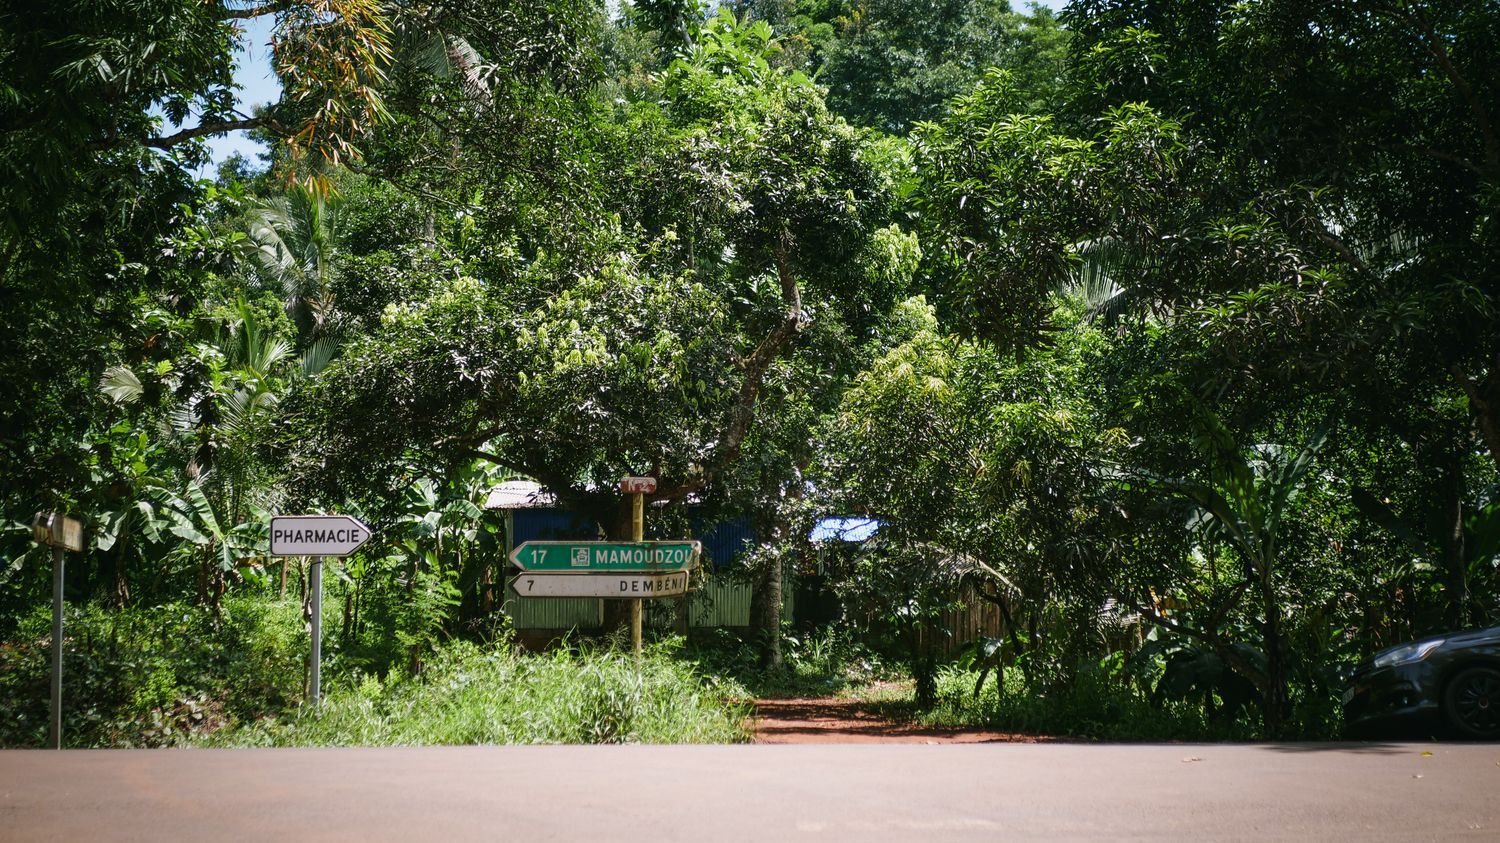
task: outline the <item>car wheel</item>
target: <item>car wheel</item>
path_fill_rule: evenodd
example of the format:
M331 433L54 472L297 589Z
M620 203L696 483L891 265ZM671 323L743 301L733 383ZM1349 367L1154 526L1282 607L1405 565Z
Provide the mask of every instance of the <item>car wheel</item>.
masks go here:
M1485 667L1474 667L1461 671L1448 683L1444 696L1444 712L1450 724L1467 736L1485 739L1500 738L1500 669Z

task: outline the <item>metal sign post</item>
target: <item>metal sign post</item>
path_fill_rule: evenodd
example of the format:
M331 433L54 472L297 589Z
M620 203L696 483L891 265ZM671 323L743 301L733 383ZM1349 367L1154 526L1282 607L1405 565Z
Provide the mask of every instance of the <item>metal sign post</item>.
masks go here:
M53 552L52 659L51 672L49 735L50 748L60 749L62 740L62 725L61 710L62 696L63 646L64 572L65 556L63 547L53 546Z
M49 748L60 749L62 745L62 682L64 637L63 623L65 571L65 551L82 551L82 523L78 520L54 513L36 513L32 525L34 541L52 547L53 567L52 642L49 723Z
M271 519L269 552L271 556L310 556L311 646L309 673L309 699L315 708L321 697L322 581L323 557L328 556L341 557L351 554L370 538L371 530L358 520L345 515L306 515L302 516L275 516Z
M311 636L311 656L309 686L309 695L312 706L316 707L320 700L321 678L321 641L322 637L321 624L322 590L322 557L313 556L311 560L310 584L312 595Z

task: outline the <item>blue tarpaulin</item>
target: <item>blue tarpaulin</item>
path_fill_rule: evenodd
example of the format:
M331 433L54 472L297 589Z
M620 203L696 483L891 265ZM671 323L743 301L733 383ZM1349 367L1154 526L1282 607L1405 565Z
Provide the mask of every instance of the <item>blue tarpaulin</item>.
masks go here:
M839 540L849 542L863 542L870 538L881 525L878 519L853 517L824 518L816 524L809 535L809 540L815 542Z

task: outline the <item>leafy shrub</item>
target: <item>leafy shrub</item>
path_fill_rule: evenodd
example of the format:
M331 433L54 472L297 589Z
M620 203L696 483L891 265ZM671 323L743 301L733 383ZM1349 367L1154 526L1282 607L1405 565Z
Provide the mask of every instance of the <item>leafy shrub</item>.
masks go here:
M949 667L939 674L938 705L921 718L932 725L981 727L1032 734L1096 740L1148 741L1161 740L1247 740L1256 736L1260 723L1245 720L1210 722L1198 706L1175 700L1154 702L1127 685L1112 680L1102 669L1081 669L1070 683L1030 689L1018 670L1007 670L1002 695L994 682L987 682L978 698L972 693L979 672Z
M687 652L700 671L706 674L726 677L746 687L746 693L764 697L786 697L825 695L892 674L896 668L889 666L844 628L826 627L804 633L784 632L783 666L770 669L761 666L758 649L728 629L706 629L695 637Z
M221 623L216 627L209 610L177 603L110 612L91 604L71 605L66 609L63 696L64 739L67 746L90 747L171 744L190 736L204 736L238 718L252 717L301 701L307 643L298 602L233 597L225 602ZM0 645L0 746L39 746L46 742L50 687L51 606L43 606L22 617L11 640Z

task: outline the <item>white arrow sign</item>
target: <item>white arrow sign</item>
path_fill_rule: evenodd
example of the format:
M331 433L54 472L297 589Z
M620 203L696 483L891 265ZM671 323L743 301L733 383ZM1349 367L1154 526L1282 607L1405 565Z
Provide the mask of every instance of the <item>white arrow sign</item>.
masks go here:
M533 597L596 597L641 598L673 596L684 594L688 591L689 571L660 574L560 573L522 573L512 583L518 595Z
M270 530L270 556L348 556L369 539L371 532L368 527L352 517L344 515L304 515L300 516L272 516Z

